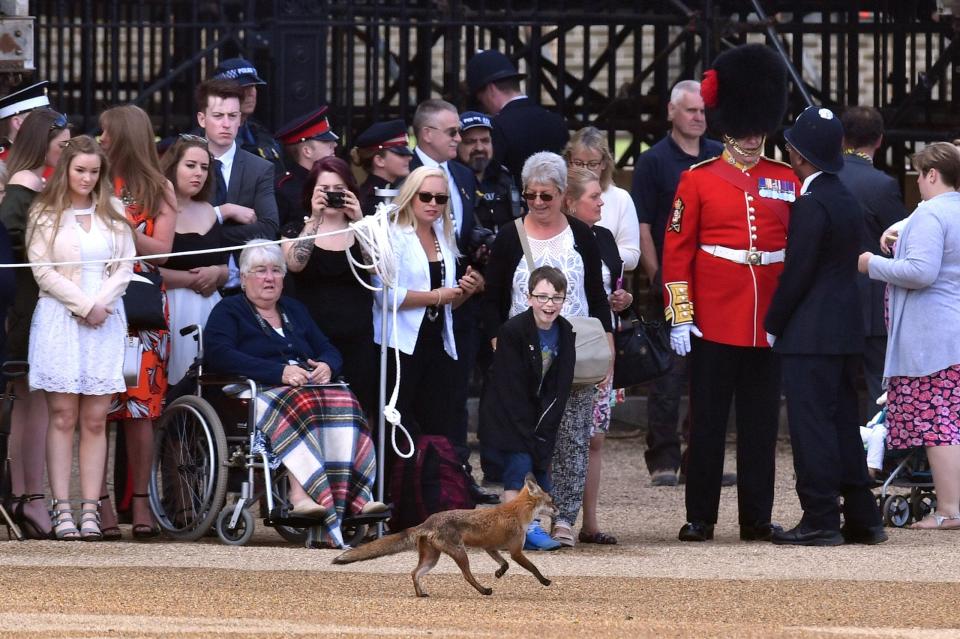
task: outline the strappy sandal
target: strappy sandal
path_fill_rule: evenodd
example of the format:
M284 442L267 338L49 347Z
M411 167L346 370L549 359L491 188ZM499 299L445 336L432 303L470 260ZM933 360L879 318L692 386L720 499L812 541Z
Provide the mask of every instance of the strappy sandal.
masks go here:
M571 527L567 524L563 523L554 523L551 536L556 542L568 547L574 547L575 543Z
M117 541L122 539L122 533L120 528L116 525L112 526L106 527L101 527L102 541ZM102 520L103 505L110 500L109 494L100 496L101 508L100 506L101 520Z
M955 530L960 529L960 515L948 516L942 516L935 512L930 514L922 520L911 525L909 528L919 530ZM920 525L932 519L935 524L934 526L924 525ZM947 522L951 523L944 525Z
M75 541L80 540L80 532L74 523L73 512L69 500L51 499L51 518L53 527L51 531L54 539L62 541Z
M149 540L157 537L161 533L156 526L145 524L134 524L132 527L132 535L135 540ZM133 499L148 499L149 495L147 494L132 494Z
M615 536L599 531L592 533L587 533L581 530L578 536L579 542L583 543L605 545L615 545L618 543Z
M44 530L39 523L34 520L29 514L25 512L25 505L30 502L45 499L45 494L26 494L16 498L17 502L14 513L14 520L21 528L24 538L29 539L51 539L51 534L50 530Z
M102 541L103 535L99 527L100 519L99 511L100 505L100 499L91 500L83 499L80 501L81 505L80 528L80 539L84 541ZM92 505L92 507L85 507L86 504Z

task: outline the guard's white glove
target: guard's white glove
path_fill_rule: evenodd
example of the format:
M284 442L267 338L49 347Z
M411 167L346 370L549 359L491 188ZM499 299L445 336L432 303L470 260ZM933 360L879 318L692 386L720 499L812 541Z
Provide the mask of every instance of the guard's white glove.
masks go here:
M767 332L766 335L766 339L768 343L771 348L773 347L777 338L776 336Z
M670 343L672 350L680 356L686 356L691 350L690 333L698 337L703 337L702 333L692 322L671 327L670 338Z

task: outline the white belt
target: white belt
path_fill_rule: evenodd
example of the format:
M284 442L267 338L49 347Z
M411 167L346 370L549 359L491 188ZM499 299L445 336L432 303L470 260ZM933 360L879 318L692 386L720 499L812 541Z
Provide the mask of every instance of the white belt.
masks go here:
M785 249L771 252L752 250L738 250L716 245L700 245L701 250L717 257L741 264L754 265L767 265L784 262L785 257Z

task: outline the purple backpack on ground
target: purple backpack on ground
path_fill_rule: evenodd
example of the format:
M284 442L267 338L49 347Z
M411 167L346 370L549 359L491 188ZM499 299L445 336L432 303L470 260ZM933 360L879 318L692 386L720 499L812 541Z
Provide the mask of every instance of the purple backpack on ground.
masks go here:
M415 453L410 459L396 459L391 475L390 494L393 505L393 515L389 522L390 530L394 532L420 524L432 514L440 511L458 509L473 509L476 505L469 491L468 477L451 443L445 436L423 435L417 438Z

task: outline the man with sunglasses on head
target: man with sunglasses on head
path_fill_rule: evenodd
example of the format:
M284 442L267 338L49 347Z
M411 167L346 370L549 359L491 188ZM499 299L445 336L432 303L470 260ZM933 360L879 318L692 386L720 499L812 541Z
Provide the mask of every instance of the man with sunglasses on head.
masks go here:
M421 103L414 114L413 127L417 142L409 168L411 172L421 166L440 168L447 177L449 193L449 211L453 221L458 248L461 255L467 255L471 234L475 225L474 214L477 185L476 178L470 169L457 161L458 146L461 141L459 115L455 106L443 100L431 99ZM482 338L479 325L478 294L470 298L453 312L454 333L457 351L457 379L452 381L452 391L456 409L456 420L450 429L450 438L460 457L465 469L469 470L469 449L467 445L467 402L470 377L474 369ZM496 503L499 499L471 481L471 491L477 503ZM466 259L458 262L458 279L465 273Z

